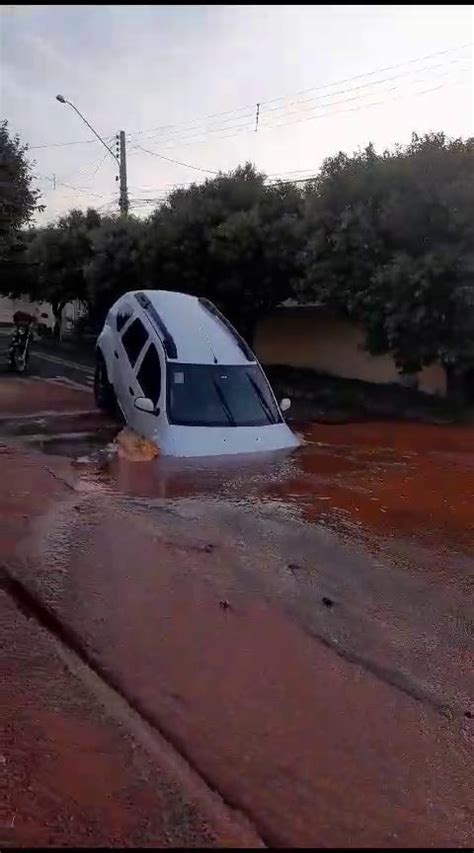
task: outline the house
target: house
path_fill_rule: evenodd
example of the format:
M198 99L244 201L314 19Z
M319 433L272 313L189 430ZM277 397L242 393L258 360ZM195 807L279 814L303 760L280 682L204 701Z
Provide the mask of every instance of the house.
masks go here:
M50 303L45 302L32 302L27 299L12 299L5 297L0 297L0 325L12 323L15 311L19 310L38 315L45 313L48 319L42 317L42 321L52 329L54 326L54 317ZM66 335L71 329L77 321L86 312L84 306L78 299L67 303L64 308L62 313L61 328L61 336Z
M48 314L48 320L44 320L47 324L53 326L54 322L51 306L45 302L30 302L27 298L19 299L12 299L5 297L0 297L0 325L4 325L13 323L13 314L18 310L37 315L44 313Z

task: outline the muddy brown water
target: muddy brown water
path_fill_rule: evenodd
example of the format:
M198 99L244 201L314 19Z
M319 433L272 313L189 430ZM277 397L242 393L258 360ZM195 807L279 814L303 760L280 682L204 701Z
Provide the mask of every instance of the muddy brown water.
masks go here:
M170 739L228 801L250 815L273 845L330 846L350 842L371 846L465 845L469 839L471 799L468 765L471 747L472 643L474 432L464 428L376 423L336 426L314 424L301 427L305 442L295 453L187 460L160 457L150 462L132 462L115 454L104 439L54 437L42 449L74 459L75 478L66 459L50 461L32 476L38 457L17 460L25 469L9 502L5 537L20 529L26 505L54 489L48 512L39 511L29 540L22 547L21 579L76 638L88 661Z
M130 461L106 450L104 434L77 440L58 437L41 445L44 452L78 458L82 467L80 489L104 490L139 499L198 497L225 500L254 508L271 507L289 516L295 515L308 522L337 528L353 534L375 534L384 537L403 537L471 552L474 542L474 428L442 427L418 424L371 423L333 426L318 424L304 425L296 430L305 442L296 451L231 457L184 459L160 457L150 462Z

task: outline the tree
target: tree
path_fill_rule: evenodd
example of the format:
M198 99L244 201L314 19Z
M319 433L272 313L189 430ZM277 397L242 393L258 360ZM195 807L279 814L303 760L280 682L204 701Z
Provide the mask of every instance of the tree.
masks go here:
M10 137L7 121L2 121L0 125L0 292L4 294L19 293L18 287L25 288L25 294L30 283L30 271L25 262L25 249L29 238L21 229L29 222L36 209L43 209L38 203L39 191L32 188L31 166L26 157L27 147L20 144L19 136Z
M16 234L31 218L38 205L39 190L32 189L31 165L26 158L27 146L22 145L18 136L10 137L7 120L0 124L0 249L3 257L6 249Z
M325 162L318 177L306 192L306 243L304 256L305 272L299 291L304 299L317 300L357 320L365 327L367 348L373 353L391 352L402 372L413 372L439 359L451 375L468 370L474 365L472 329L474 250L474 140L449 140L441 133L419 137L414 134L410 145L377 155L372 145L351 157L341 153Z
M146 278L152 287L174 289L211 298L251 342L256 323L261 316L292 293L295 281L300 244L299 218L302 205L302 196L294 186L287 185L267 186L264 175L257 172L250 163L227 175L220 175L201 184L178 190L150 217L144 246Z
M85 278L87 299L93 324L98 330L103 323L108 309L118 297L128 290L138 289L144 286L144 269L141 249L145 227L144 223L131 216L126 218L110 218L102 220L100 226L92 233L91 256L85 268Z
M26 255L27 261L34 272L28 294L31 299L40 299L50 302L55 319L55 335L59 333L62 311L68 301L78 300L88 304L88 295L84 271L92 256L92 234L100 224L100 215L94 210L89 208L85 214L79 210L72 210L55 224L37 230L30 241Z

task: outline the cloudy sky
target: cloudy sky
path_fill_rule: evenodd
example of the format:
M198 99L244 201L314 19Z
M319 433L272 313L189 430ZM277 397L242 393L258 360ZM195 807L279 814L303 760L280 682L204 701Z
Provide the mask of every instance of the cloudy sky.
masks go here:
M129 186L133 211L144 214L176 184L185 184L250 160L269 175L302 179L316 170L325 156L374 142L380 148L409 140L412 131L444 130L450 137L473 134L473 88L472 65L473 14L470 5L399 6L395 5L257 6L10 6L1 6L1 39L0 112L23 141L28 143L46 208L41 220L51 220L73 206L117 211L116 165L70 107L59 104L54 97L60 92L72 101L114 148L113 136L120 128L127 132ZM257 102L261 104L258 131L254 132Z

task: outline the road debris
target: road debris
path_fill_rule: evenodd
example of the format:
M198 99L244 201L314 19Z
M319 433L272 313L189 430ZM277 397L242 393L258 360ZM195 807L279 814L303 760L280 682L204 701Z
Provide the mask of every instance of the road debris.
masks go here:
M150 440L139 435L129 427L124 427L116 437L116 441L119 457L134 462L144 462L151 461L159 455L159 450L155 443Z

